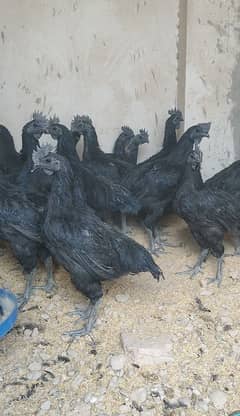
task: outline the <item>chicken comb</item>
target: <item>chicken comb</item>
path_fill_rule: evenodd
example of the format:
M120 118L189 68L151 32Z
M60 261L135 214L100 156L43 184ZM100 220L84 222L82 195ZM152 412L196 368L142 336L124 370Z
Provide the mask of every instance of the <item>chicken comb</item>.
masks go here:
M49 118L49 127L53 125L53 124L57 124L61 122L60 121L59 116L58 118L56 114L53 115L53 116Z
M55 146L51 143L47 143L36 149L38 150L33 150L32 156L32 160L34 164L35 167L39 165L42 159L48 155L50 153L56 153L57 147L58 146Z
M121 129L124 134L129 137L130 137L134 136L134 132L133 131L130 127L126 126L122 126Z
M144 139L148 139L149 137L149 132L148 134L147 130L143 129L140 129L139 132L140 136L144 138Z
M176 114L178 111L176 107L168 110L168 114L171 115Z
M34 111L32 115L32 120L36 121L43 124L44 125L48 125L48 120L46 116L41 112L37 111Z
M183 117L182 112L175 107L174 109L170 109L168 112L168 113L170 116L173 115L177 116L182 119L183 119Z
M71 124L71 129L74 130L72 129L76 129L83 123L84 123L92 125L92 121L90 117L86 115L80 116L81 115L78 115L74 116L72 121Z

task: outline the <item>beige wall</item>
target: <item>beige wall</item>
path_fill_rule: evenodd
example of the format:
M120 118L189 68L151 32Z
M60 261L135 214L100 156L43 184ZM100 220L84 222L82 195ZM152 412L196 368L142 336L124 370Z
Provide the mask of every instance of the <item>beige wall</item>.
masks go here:
M168 108L179 102L185 114L185 127L200 121L212 121L211 139L203 144L205 175L210 175L240 155L240 106L239 91L240 81L239 20L240 0L97 0L0 0L0 122L8 126L16 139L19 149L21 138L21 127L35 108L50 114L57 113L67 125L75 112L88 113L94 120L103 149L110 152L121 125L128 124L135 128L147 128L150 133L150 145L144 145L141 149L141 159L157 151L162 141L164 123Z
M141 150L145 157L159 149L163 135L163 126L168 108L175 104L177 87L176 78L177 65L176 61L177 7L178 0L149 0L67 0L1 0L0 30L3 34L0 40L0 66L1 78L0 97L0 110L1 122L9 126L20 145L20 129L24 122L32 111L37 108L51 114L56 112L65 123L69 124L73 114L77 112L89 114L94 120L103 149L111 152L114 141L122 124L128 124L134 128L145 128L149 129L151 144L143 146Z
M216 0L188 0L187 21L186 75L185 101L186 105L185 111L186 127L199 121L212 121L211 138L204 140L202 147L204 154L204 170L205 176L210 176L233 161L235 157L240 157L240 0L226 0L222 1Z

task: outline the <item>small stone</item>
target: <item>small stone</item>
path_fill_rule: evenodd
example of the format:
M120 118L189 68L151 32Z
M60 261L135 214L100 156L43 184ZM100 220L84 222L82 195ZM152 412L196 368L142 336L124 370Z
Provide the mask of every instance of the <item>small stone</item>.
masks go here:
M126 362L126 357L122 354L120 355L116 355L111 357L110 364L113 370L115 371L119 371L123 370Z
M34 362L30 364L28 368L29 368L30 371L40 371L42 366L40 362Z
M50 320L49 319L49 315L47 314L42 314L41 317L46 321Z
M129 353L130 357L134 363L141 365L147 365L151 366L159 364L163 362L168 362L173 361L172 348L172 342L171 338L167 335L163 334L158 337L145 337L143 338L139 335L135 335L124 333L120 335L125 352Z
M51 406L51 402L49 400L44 402L41 404L41 410L48 411L49 410Z
M227 401L227 396L224 392L219 390L215 390L209 396L215 407L219 410L224 409L225 405Z
M129 295L125 294L120 294L116 295L115 299L120 303L127 303L129 299Z
M85 397L84 401L86 402L84 403L88 403L93 404L97 402L98 400L98 398L94 395L92 393L88 393Z
M137 404L141 404L145 402L147 398L147 391L145 387L143 387L138 389L137 389L131 393L131 400L137 403Z
M32 331L30 329L26 329L24 332L24 337L28 338L31 337Z

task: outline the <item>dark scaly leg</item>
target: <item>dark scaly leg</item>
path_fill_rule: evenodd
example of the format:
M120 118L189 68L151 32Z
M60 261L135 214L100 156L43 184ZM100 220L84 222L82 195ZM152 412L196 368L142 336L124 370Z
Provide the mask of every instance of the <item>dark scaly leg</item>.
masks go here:
M29 273L25 273L24 276L26 280L26 284L25 289L23 295L18 296L18 306L20 310L29 300L31 296L33 287L33 282L35 278L36 274L36 269L34 269Z
M217 283L217 286L220 287L222 281L223 275L222 271L224 260L224 255L221 256L221 257L217 259L217 269L216 276L208 281L209 284L213 283Z
M175 273L180 275L183 274L190 274L191 279L192 278L198 274L200 272L201 272L202 265L206 260L209 254L209 249L203 249L200 254L195 265L191 266L187 266L188 268L188 269L182 272L179 272Z
M98 307L102 298L103 294L100 280L96 280L96 276L94 279L89 273L87 273L84 269L76 275L72 275L71 278L76 288L82 292L86 296L90 299L90 303L86 310L77 310L71 313L72 315L76 315L85 321L85 325L81 329L65 332L65 334L74 337L80 336L84 336L90 334L95 325L97 318Z
M95 303L91 301L89 305L85 311L75 310L72 314L80 316L81 318L85 320L85 324L81 329L77 330L68 331L64 333L64 335L68 335L72 337L78 337L85 336L91 333L92 330L95 326L97 318L97 314L99 305L101 301L101 299L95 302Z
M42 286L36 286L32 288L35 289L40 289L46 291L47 293L51 293L57 286L57 285L53 276L53 264L52 257L47 257L44 261L45 266L47 273L46 285Z

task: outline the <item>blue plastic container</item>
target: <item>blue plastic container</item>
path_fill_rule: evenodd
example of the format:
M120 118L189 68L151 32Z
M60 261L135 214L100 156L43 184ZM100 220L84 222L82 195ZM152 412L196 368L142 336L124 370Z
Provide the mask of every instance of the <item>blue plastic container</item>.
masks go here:
M16 296L11 292L5 289L0 288L0 304L3 310L3 316L0 315L0 339L4 337L13 327L16 321L18 313L18 309L17 300Z

